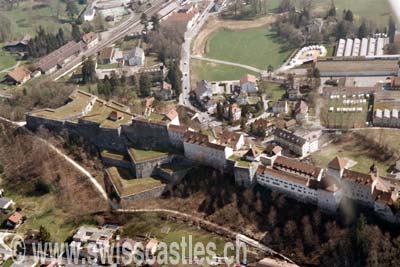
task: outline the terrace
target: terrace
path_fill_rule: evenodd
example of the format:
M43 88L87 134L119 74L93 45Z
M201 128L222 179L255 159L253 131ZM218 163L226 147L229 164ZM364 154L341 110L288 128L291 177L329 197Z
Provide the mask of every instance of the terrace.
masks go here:
M168 156L168 153L159 151L147 150L143 150L135 148L131 148L127 150L132 159L135 163L143 162L148 160L157 159L163 157Z
M130 177L129 173L123 170L119 170L115 167L111 167L106 170L109 177L114 185L116 190L117 190L120 197L123 197L135 194L141 192L149 190L162 186L163 184L162 182L151 177L147 178L130 179L126 179L126 177Z
M94 105L91 111L81 119L88 121L98 124L103 128L109 128L114 129L119 128L121 124L125 124L130 123L132 118L132 114L121 109L117 109L115 105L107 103L101 100L97 100ZM122 114L121 118L117 120L113 120L109 118L112 111L116 111Z

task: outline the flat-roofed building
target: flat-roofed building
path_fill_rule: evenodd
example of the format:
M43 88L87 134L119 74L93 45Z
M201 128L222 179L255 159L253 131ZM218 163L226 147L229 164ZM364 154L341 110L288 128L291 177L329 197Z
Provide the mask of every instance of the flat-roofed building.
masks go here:
M363 56L367 56L368 50L368 39L366 38L362 38L361 43L360 54L358 55Z
M344 56L351 56L352 54L353 42L355 42L351 39L347 39L346 42L345 50L344 52Z

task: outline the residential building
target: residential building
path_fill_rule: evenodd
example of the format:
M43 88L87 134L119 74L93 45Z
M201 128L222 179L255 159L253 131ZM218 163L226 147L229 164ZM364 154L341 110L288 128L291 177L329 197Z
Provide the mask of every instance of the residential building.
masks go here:
M14 204L15 204L12 200L6 197L0 197L0 210L4 210L3 211L8 209Z
M255 146L253 146L244 154L244 158L249 161L260 161L260 158L262 154L262 150L261 150Z
M296 119L296 120L300 121L307 120L308 116L308 112L309 108L306 102L302 100L301 100L297 102L295 106L294 111Z
M20 226L23 222L23 217L21 213L17 211L15 211L7 218L6 225L7 226L11 228L16 228Z
M95 5L96 1L93 2L93 3L87 6L83 14L83 20L86 21L92 21L94 19L96 12Z
M240 79L240 82L241 90L245 91L249 94L253 93L257 93L258 89L257 84L257 78L253 75L247 74Z
M98 34L94 32L90 32L88 33L83 35L82 38L83 43L86 45L87 49L88 49L92 48L98 44L99 40Z
M271 134L275 127L275 125L271 122L265 119L261 118L254 120L253 125L254 130L258 132L259 131L265 131L266 136L270 134Z
M170 100L173 98L173 94L172 85L164 81L163 81L159 87L155 89L153 89L154 94L158 100L159 99L166 101Z
M102 50L101 50L97 59L99 64L104 64L102 65L117 63L120 58L121 58L120 53L121 55L121 51L119 51L119 49L112 47L107 47Z
M145 54L143 49L139 47L136 47L133 49L123 53L124 66L125 65L130 66L143 66L145 63Z
M185 157L195 162L221 170L224 170L227 166L227 160L233 153L233 149L227 146L217 144L211 141L209 136L200 133L192 132L187 132L184 137L184 149Z
M6 50L10 52L19 53L25 53L27 52L27 48L28 42L32 39L30 35L23 35L25 36L16 41L5 42L4 46L2 47Z
M242 148L245 142L244 137L242 134L237 133L226 130L223 131L215 134L217 139L217 143L224 146L227 146L234 150L234 151L239 150Z
M53 72L58 68L63 66L71 60L74 56L78 56L83 50L84 46L85 45L81 42L78 43L74 41L71 41L47 55L40 59L35 65L36 69L40 70L44 74L49 74Z
M287 90L288 99L294 101L292 100L297 100L301 98L302 94L301 95L300 88L298 87L289 87Z
M16 68L8 73L5 78L5 82L10 84L17 85L21 85L30 80L31 78L31 71L25 67L24 66L20 66Z
M318 193L317 195L318 184L321 180L323 172L323 169L291 159L280 156L278 156L271 166L260 165L255 177L258 183L264 186L281 191L291 196L300 201L317 204L318 200Z
M102 249L110 247L115 234L119 227L114 225L106 225L101 227L83 226L79 227L78 231L72 236L72 242L68 245L72 248L79 248L81 256L89 256L94 258L99 257Z
M167 125L175 125L180 126L179 115L175 108L172 108L167 111L160 114L163 116L162 121L168 122L167 123Z
M230 114L231 112L232 120L233 121L239 121L241 118L241 114L242 110L237 103L235 103L231 105L225 105L224 110L224 115L225 119L229 120L230 118Z
M297 124L296 120L294 119L283 119L277 118L275 121L276 126L277 128L288 129L293 129Z
M274 131L274 141L278 143L283 147L302 157L304 157L318 150L319 148L319 139L321 135L321 131L300 131L292 132L286 129L276 128Z
M212 95L212 91L211 86L209 82L205 80L200 80L202 81L197 82L196 87L194 90L196 97L199 102L205 101L211 99Z
M273 103L272 109L273 113L278 114L284 114L288 113L288 105L287 101L275 101L277 102Z
M179 10L177 11L179 12L173 12L169 15L167 17L163 22L164 25L173 25L177 30L182 29L184 33L185 32L193 27L198 18L200 14L198 9L192 5L192 7L188 8L183 8Z

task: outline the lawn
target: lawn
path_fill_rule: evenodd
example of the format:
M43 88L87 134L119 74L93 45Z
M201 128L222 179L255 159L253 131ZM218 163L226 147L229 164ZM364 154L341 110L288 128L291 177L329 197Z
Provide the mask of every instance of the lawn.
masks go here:
M189 242L189 236L192 236L192 249L197 242L205 244L212 242L216 244L216 255L222 255L225 242L229 241L219 236L198 228L182 223L164 220L155 214L145 213L147 214L137 214L131 218L127 224L123 228L123 235L134 239L138 236L142 236L149 234L155 237L159 240L168 244L174 242L181 243L183 238L185 238L185 242ZM188 250L184 253L188 256Z
M381 174L384 175L388 172L388 170L394 163L395 159L379 158L383 154L378 153L375 147L371 146L366 142L360 138L355 135L349 134L345 134L344 136L340 137L332 143L322 148L318 151L312 154L311 157L312 161L318 166L323 167L327 167L329 162L336 156L347 158L357 162L357 164L350 169L361 172L368 173L371 165L375 163L378 167Z
M61 242L66 240L72 233L73 229L77 226L70 221L70 215L63 211L57 202L57 195L53 193L49 193L39 196L33 195L26 195L16 194L11 187L6 186L2 184L3 187L5 187L6 197L11 198L16 203L16 207L22 208L22 214L28 218L17 230L18 233L25 234L28 229L37 229L41 226L44 226L51 234L52 240Z
M376 141L377 143L387 147L395 154L400 155L400 129L379 129L367 128L359 131L357 132L360 134L368 138L368 139L372 139Z
M97 69L115 69L120 67L118 63L114 63L110 64L97 64Z
M244 30L235 31L227 29L223 29L214 33L207 43L207 52L206 57L247 65L266 70L269 65L272 65L275 69L282 65L289 55L291 51L284 48L284 44L277 39L275 34L263 27L259 28L252 28Z
M15 65L16 64L16 60L14 56L10 53L1 49L0 50L0 71L4 70L5 69L9 68ZM2 47L2 44L0 44L0 47Z
M150 177L146 178L124 179L126 177L131 177L129 172L128 174L124 169L119 170L115 167L109 167L106 171L116 188L120 196L127 196L144 191L156 188L162 186L161 181ZM120 175L123 174L124 178Z
M281 84L263 81L260 81L258 85L259 87L259 91L266 94L267 95L267 99L270 100L274 101L279 100L286 94L286 90L282 88L281 89Z
M200 80L216 81L233 80L238 80L246 74L252 74L258 76L258 74L242 68L226 65L221 64L217 64L194 59L195 60L191 60L191 76L193 84Z
M65 1L61 0L47 1L43 0L35 1L32 0L28 1L22 1L11 10L6 12L7 16L12 20L14 27L13 32L18 36L22 36L25 34L35 35L36 29L40 26L51 32L58 30L58 28L62 26L66 29L70 30L69 21L66 12L66 6ZM82 10L87 5L80 5L77 3L78 10Z

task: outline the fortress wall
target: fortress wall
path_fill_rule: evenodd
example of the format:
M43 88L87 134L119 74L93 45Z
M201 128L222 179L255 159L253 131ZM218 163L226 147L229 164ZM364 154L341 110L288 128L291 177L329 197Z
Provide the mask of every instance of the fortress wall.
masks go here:
M156 148L161 149L169 149L171 145L168 132L167 125L150 122L145 121L133 120L131 125L122 125L122 133L127 139L130 143L137 145L142 148L147 149L152 149Z
M152 159L141 162L134 163L135 174L136 178L141 178L150 177L156 173L156 168L162 165L162 164L169 163L171 160L171 156L167 155L154 159Z

